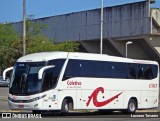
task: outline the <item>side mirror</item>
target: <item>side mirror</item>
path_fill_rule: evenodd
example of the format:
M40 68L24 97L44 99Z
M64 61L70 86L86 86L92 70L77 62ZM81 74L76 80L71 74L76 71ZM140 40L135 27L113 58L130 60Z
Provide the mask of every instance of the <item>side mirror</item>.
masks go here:
M50 66L46 66L41 68L38 73L38 79L42 79L43 72L48 69L56 67L54 66L56 65L52 65Z
M13 70L13 67L10 67L6 69L3 71L3 80L7 79L6 78L6 73L11 70Z

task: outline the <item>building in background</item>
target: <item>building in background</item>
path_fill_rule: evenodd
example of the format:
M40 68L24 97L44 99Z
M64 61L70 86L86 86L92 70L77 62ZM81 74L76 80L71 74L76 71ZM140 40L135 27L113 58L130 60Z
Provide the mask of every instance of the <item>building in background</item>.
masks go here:
M160 8L151 8L150 5L154 3L154 0L148 0L144 1L138 2L109 7L104 8L104 15L103 48L103 53L106 54L116 56L125 56L126 52L126 43L131 40L132 44L128 45L128 57L130 58L143 59L160 61ZM84 49L82 50L91 53L100 53L100 23L101 9L95 9L91 10L73 13L55 16L47 17L45 18L35 19L34 22L42 22L48 25L48 28L43 29L43 33L49 38L54 38L58 44L59 43L67 40L72 41L78 41ZM14 27L15 27L17 31L22 31L22 22L17 22L19 23L14 23Z

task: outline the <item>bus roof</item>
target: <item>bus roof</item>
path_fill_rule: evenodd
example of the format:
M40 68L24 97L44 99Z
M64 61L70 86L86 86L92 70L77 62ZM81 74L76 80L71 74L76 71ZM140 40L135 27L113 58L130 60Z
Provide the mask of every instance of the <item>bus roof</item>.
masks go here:
M68 52L41 52L39 53L35 53L26 55L18 59L17 62L37 62L46 61L59 58L67 58L67 56Z
M104 54L99 54L87 53L71 52L41 52L39 53L35 53L27 55L24 56L18 59L17 62L38 62L51 60L56 59L67 59L65 58L74 59L79 59L90 60L105 61L122 62L136 63L151 64L158 64L158 63L154 61L142 60L133 59L121 57L111 56Z
M73 52L68 54L68 58L73 59L80 59L91 60L104 61L119 62L124 62L135 63L150 64L157 64L159 63L155 61L143 60L134 59L121 57L107 55L105 54L101 54L87 53L79 53L75 52L74 54Z

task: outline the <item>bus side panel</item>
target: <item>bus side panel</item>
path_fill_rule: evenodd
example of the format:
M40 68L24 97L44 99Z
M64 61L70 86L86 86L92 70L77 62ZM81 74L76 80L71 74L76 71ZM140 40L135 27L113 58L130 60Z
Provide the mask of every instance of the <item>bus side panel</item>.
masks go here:
M158 94L157 96L158 92L156 91L150 91L148 94L148 108L151 108L158 107Z
M81 101L82 105L82 109L95 109L94 103L96 103L96 102L91 96L91 95L93 92L93 90L89 89L83 89L82 92L82 96ZM91 97L91 99L89 103L86 102L88 102Z
M57 102L58 101L54 99L54 94L55 96L54 91L55 90L50 90L42 93L44 94L42 95L46 95L47 96L43 98L43 104L42 102L43 110L54 110L58 108Z
M70 89L58 89L57 93L58 99L58 109L61 109L63 100L66 98L72 98L73 102L73 107L76 107L76 90Z
M156 91L142 91L141 96L140 104L139 105L139 109L144 109L158 107L158 94L157 96L158 92Z
M141 95L140 102L138 106L138 109L144 109L148 107L147 96L149 92L150 91L141 91Z
M77 89L76 92L76 102L74 102L74 109L81 109L82 107L82 100L81 89Z
M103 94L101 91L102 91L101 88L97 88L96 90L82 90L82 109L123 109L123 91L114 91L104 90Z
M124 107L124 103L123 105L124 101L124 91L111 91L111 97L113 97L118 94L120 94L119 97L118 95L116 99L115 97L115 101L114 99L110 104L110 109L123 109Z
M77 77L77 81L82 82L82 109L108 109L110 108L109 103L107 104L103 104L103 102L104 102L110 98L110 92L107 88L106 79L92 78L80 78L78 79Z
M141 91L134 91L126 90L124 94L124 109L127 109L128 107L129 100L132 98L136 100L134 101L137 101L138 107L140 103Z

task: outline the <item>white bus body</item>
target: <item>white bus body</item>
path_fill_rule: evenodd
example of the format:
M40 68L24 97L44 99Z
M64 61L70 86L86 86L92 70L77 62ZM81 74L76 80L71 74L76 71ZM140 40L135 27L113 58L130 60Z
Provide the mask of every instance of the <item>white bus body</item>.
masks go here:
M11 109L34 110L59 110L63 113L68 112L68 108L78 109L82 109L115 110L124 110L133 113L138 109L145 109L154 108L158 107L159 99L159 70L158 63L153 61L139 60L130 59L119 57L115 57L106 55L94 54L81 53L63 52L44 52L42 53L38 53L27 55L18 59L14 67L11 80L9 92L8 102Z

